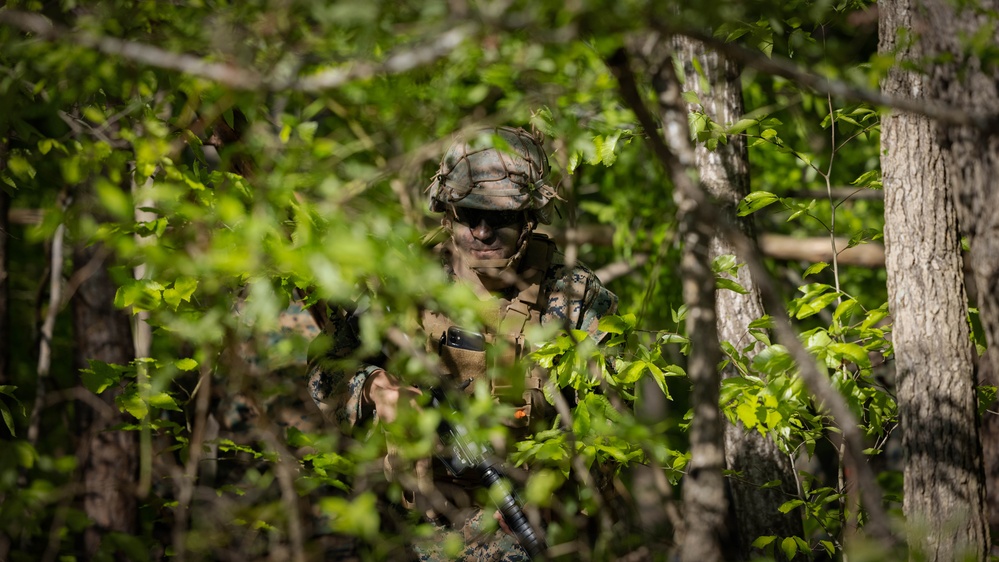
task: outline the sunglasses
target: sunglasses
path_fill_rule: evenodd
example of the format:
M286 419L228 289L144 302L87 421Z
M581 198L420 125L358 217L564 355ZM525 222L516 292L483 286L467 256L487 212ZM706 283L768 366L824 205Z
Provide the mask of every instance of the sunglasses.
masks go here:
M463 207L455 207L453 210L455 221L471 228L476 227L484 221L490 228L495 229L515 225L521 225L524 221L524 213L521 211L497 211L467 208Z

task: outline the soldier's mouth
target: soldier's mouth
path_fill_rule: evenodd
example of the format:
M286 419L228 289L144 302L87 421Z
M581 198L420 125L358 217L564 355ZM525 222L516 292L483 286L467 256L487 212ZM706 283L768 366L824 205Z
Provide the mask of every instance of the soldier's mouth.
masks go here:
M472 256L479 259L496 258L502 258L507 257L505 248L500 247L498 248L472 249L470 252Z

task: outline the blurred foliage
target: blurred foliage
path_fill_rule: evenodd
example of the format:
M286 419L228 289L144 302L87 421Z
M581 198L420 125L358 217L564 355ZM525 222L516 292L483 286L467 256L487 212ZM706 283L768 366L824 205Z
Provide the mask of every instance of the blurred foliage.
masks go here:
M429 454L437 418L410 412L369 440L354 440L324 426L305 392L304 365L309 338L282 330L282 312L293 302L365 303L362 353L377 352L390 329L414 330L421 306L444 311L465 326L481 322L477 298L448 282L423 241L439 220L426 210L425 189L452 134L485 123L522 125L542 133L565 200L552 231L609 232L608 237L569 237L563 248L594 269L620 261L629 271L607 284L620 298L620 316L603 320L610 344L600 349L578 334L547 334L533 356L579 396L568 432L558 425L514 442L509 461L534 466L521 491L529 503L553 509L552 542L578 540L576 556L603 560L641 545L632 498L618 492L636 462L660 467L674 486L681 486L686 465L686 351L672 187L644 141L646 134L617 97L617 83L602 61L627 41L655 30L707 33L856 86L874 86L887 64L876 56L876 23L866 1L718 2L343 1L323 3L288 0L159 2L153 1L10 1L0 12L0 135L7 148L0 184L17 209L45 209L42 223L9 231L12 354L0 395L9 454L0 455L0 530L10 541L10 560L80 556L87 519L82 509L75 419L86 406L67 391L114 392L125 421L113 430L141 432L143 472L155 475L140 501L138 533L105 535L98 558L160 559L184 553L195 560L346 557L355 537L362 559L388 559L429 528L410 516L385 512L384 498L399 499L398 485L374 492L388 440L405 460ZM811 92L786 79L749 71L743 75L747 115L738 123L715 123L695 113L692 136L710 146L738 134L749 138L753 195L741 207L765 231L801 236L845 236L856 244L879 240L883 221L880 201L800 200L792 192L848 185L878 190L878 109ZM768 338L769 319L753 325L753 347L723 342L726 357L743 375L724 382L723 412L817 469L799 471L800 493L781 510L803 509L807 536L758 538L760 556L840 556L855 518L826 455L837 439L823 410L806 392L784 347ZM851 405L878 455L885 455L896 420L890 379L870 356L890 357L883 271L824 264L772 263L806 344ZM151 352L128 366L76 361L68 311L58 317L49 387L60 392L41 412L44 431L35 444L24 437L37 387L38 326L47 307L47 260L58 226L66 225L68 245L104 244L118 289L113 305L143 316L154 332ZM492 442L510 439L489 396L479 393L467 403L475 434ZM649 377L671 402L664 422L650 426L632 415L639 385ZM218 458L188 505L180 505L191 448ZM205 443L194 443L198 395L211 379L211 408L224 429ZM416 357L396 357L395 372L416 380L426 372ZM616 526L587 527L615 501ZM720 290L739 289L725 275L735 261L718 266ZM882 480L897 494L902 484L888 462ZM306 78L339 80L331 87L305 88ZM256 77L253 87L233 86L239 72ZM229 423L226 416L253 411L249 423ZM190 514L188 528L173 524L181 509ZM604 488L589 485L583 474L593 472ZM278 411L288 401L294 423Z

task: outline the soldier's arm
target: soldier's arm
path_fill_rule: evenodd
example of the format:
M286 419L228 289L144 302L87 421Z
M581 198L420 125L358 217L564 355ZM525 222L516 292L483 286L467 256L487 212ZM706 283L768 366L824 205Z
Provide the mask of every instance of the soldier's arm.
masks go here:
M576 328L587 331L595 340L600 341L607 335L599 329L599 321L602 317L616 313L618 300L617 296L606 288L593 273L587 270L585 286L580 305L580 310Z
M382 357L358 359L356 355L360 347L357 312L338 308L330 311L322 333L314 340L310 350L308 377L309 392L325 418L349 432L371 420L375 413L373 404L366 392L372 379L384 373Z

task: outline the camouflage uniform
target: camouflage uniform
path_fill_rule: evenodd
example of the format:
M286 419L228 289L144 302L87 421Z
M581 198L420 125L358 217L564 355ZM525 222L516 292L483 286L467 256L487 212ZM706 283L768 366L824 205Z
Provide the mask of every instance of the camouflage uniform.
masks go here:
M606 289L589 269L579 263L570 269L564 262L564 255L558 253L544 276L542 288L547 304L540 316L540 325L552 324L566 328L586 331L598 341L604 336L598 327L599 318L616 312L617 297ZM361 396L365 381L373 372L383 369L384 365L364 364L354 372L328 369L334 362L313 361L309 372L309 391L326 418L345 428L357 428L371 421L373 412L363 403ZM355 317L341 317L331 327L332 348L328 353L329 358L344 359L359 346Z
M494 292L492 296L502 316L512 309L529 318L520 324L520 336L526 322L584 331L599 341L604 337L598 326L600 318L616 311L617 297L605 288L590 270L579 264L569 266L546 237L533 232L537 222L549 222L554 190L545 181L548 160L538 141L524 131L502 128L487 131L485 142L458 140L448 151L431 188L431 211L445 211L448 205L499 212L524 211L526 219L515 256L499 260L479 260L478 267L490 273L512 271L522 280L520 287ZM357 326L358 314L340 310L331 315L326 327L328 348L310 364L308 390L326 418L352 434L368 426L376 413L363 397L366 380L386 367L383 360L372 360L344 369L360 344ZM421 560L445 559L441 550L445 535L457 534L465 545L458 560L528 561L528 555L510 535L483 530L483 510L474 508L467 512L465 521L452 521L453 528L440 526L432 541L418 543L413 546ZM450 322L439 315L424 312L422 325L429 351ZM446 272L457 282L451 241L436 247ZM489 142L502 136L502 152ZM443 475L435 470L434 478L440 488ZM448 218L442 222L449 229ZM526 378L540 379L535 374Z
M260 414L257 403L244 394L244 386L255 386L254 380L269 375L269 382L280 384L296 379L288 374L306 369L308 342L320 334L320 329L312 315L299 301L293 301L279 314L277 330L260 335L258 342L246 342L239 346L238 357L230 357L225 361L230 368L227 377L219 381L218 387L225 391L220 404L213 410L224 436L238 442L247 442L251 439L252 428ZM262 394L268 397L260 406L266 410L268 419L282 428L294 427L302 431L316 431L316 420L307 396L301 396L296 387L290 387L280 392L270 389ZM289 349L278 357L261 357L257 350L272 350L283 344L289 344ZM231 381L237 374L239 380Z

